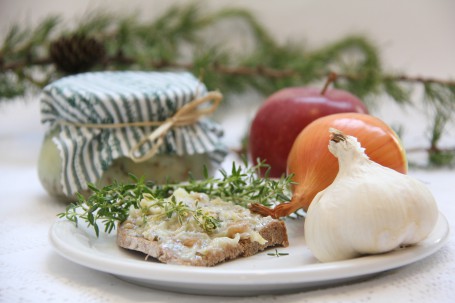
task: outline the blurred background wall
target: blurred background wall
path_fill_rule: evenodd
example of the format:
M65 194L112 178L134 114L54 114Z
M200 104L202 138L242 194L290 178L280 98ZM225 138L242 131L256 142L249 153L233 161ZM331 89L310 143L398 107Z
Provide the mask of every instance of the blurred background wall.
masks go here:
M384 0L380 1L366 0L346 0L342 1L318 0L286 0L274 1L252 0L247 1L235 0L202 1L211 11L228 6L245 8L252 12L279 41L292 41L304 43L307 48L316 48L350 34L360 34L368 37L380 47L385 69L405 73L414 76L423 76L455 79L455 1L451 0ZM170 5L188 3L188 1L131 0L127 1L115 0L108 1L94 0L64 1L60 0L0 0L0 35L3 35L12 23L21 23L32 27L38 21L51 14L56 14L71 22L88 12L97 9L107 10L116 13L137 13L138 18L145 19L153 18L166 10ZM428 127L426 123L425 116L410 109L401 110L385 100L384 105L375 110L375 114L392 124L405 122L408 128L413 130L404 139L406 146L428 142L421 137ZM22 102L0 107L0 136L7 136L5 126L11 123L19 124L15 127L27 131L40 131L38 109L37 105L25 106ZM18 117L13 117L7 112L22 106L22 123L18 123ZM452 129L442 142L453 146L455 142L455 131ZM237 140L237 133L233 134L227 133L227 140ZM250 108L250 117L256 109ZM248 123L245 119L244 126Z
M218 0L216 1L202 1L208 8L215 9L227 6L246 8L255 14L280 41L292 40L305 42L312 46L316 47L335 40L347 34L358 33L371 37L382 49L384 62L392 69L403 70L415 74L421 73L429 76L448 77L455 77L455 1L451 0L346 0L342 1L326 0L285 0L275 1L251 0L247 1L237 0ZM158 15L168 7L177 3L187 3L191 1L161 0L110 0L71 0L67 1L55 0L0 0L0 25L2 30L14 21L32 25L49 14L57 14L70 21L82 16L85 12L99 8L124 13L137 11L140 18L147 19Z

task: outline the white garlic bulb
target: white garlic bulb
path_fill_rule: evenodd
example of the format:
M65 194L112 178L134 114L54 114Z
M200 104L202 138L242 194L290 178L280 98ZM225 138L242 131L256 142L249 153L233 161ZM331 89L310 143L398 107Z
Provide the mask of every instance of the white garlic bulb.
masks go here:
M336 130L331 129L332 137L329 144L329 150L338 158L339 166L339 172L333 183L315 196L308 210L304 226L306 243L316 258L323 262L327 262L348 259L367 254L373 254L387 252L401 246L412 245L426 238L435 226L438 216L438 211L436 203L431 193L424 184L413 178L380 165L370 160L355 137L347 136Z

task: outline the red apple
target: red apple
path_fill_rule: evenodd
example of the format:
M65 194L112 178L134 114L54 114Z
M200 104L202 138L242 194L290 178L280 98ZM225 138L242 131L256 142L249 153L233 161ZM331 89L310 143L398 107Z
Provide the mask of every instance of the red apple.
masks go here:
M283 89L271 95L258 110L252 123L249 136L249 154L252 161L256 164L258 158L264 161L271 166L270 177L280 177L286 173L286 166L287 158L293 143L299 133L310 123L316 119L327 115L344 112L349 112L368 113L366 106L355 96L345 91L337 89L324 89L308 87L293 87Z

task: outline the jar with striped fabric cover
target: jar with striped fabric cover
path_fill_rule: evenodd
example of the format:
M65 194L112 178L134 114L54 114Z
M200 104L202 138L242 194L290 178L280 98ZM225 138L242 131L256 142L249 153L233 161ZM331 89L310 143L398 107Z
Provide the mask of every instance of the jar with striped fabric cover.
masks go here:
M221 141L223 129L207 116L215 110L222 97L219 92L207 92L206 86L188 72L150 72L126 71L124 72L100 72L86 73L65 77L52 83L43 89L41 100L41 121L48 128L40 152L38 166L38 174L42 184L49 194L72 199L76 192L87 194L88 184L92 183L98 186L102 186L115 182L131 182L130 174L158 183L187 181L190 174L196 178L202 177L204 165L213 172L223 160L228 151Z

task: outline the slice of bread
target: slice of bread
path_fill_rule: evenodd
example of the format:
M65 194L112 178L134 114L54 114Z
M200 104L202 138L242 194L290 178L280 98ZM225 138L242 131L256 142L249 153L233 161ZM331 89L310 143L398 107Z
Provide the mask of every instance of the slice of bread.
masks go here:
M166 207L152 199L144 199L141 203L141 210L131 209L129 218L118 226L117 243L120 247L132 250L139 251L164 263L197 266L212 266L225 261L253 255L269 247L278 246L288 246L287 230L284 222L270 217L264 217L252 213L247 209L219 199L210 200L206 195L198 193L189 193L179 189L174 193L175 201L183 203L188 209L184 216L170 215L165 212ZM216 228L206 231L194 216L195 210L200 214L211 215L218 223Z

